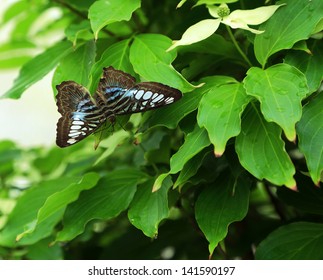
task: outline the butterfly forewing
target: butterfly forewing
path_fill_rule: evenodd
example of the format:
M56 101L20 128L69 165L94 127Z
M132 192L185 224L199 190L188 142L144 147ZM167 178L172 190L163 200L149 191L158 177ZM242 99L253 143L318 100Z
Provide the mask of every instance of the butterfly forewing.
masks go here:
M133 113L142 112L149 110L154 109L168 105L180 99L182 95L180 91L176 89L160 83L154 82L143 82L139 83L125 92L123 98L129 101L124 103L126 104L116 110L115 114L118 115Z
M100 81L97 91L96 99L98 104L105 106L107 110L113 111L113 115L118 115L141 112L161 107L173 103L182 97L181 92L176 89L160 83L154 82L144 82L135 84L135 78L130 75L119 70L115 70L112 66L104 69L104 74Z
M57 124L57 135L56 142L59 147L65 147L76 143L83 139L95 131L105 120L105 118L98 106L92 101L88 92L84 87L72 81L66 81L57 86L58 93L57 96L57 102L58 110L62 115Z
M103 76L100 80L95 97L96 100L99 106L104 106L107 104L111 105L108 107L113 107L113 104L120 99L127 90L135 85L135 78L130 75L119 70L117 70L110 66L110 67L103 69Z

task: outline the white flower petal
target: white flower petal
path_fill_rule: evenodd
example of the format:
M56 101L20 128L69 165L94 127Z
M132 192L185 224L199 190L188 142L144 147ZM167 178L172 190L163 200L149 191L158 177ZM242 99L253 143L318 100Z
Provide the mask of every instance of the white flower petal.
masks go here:
M260 34L264 32L256 29L250 28L245 22L241 21L233 21L228 17L224 18L221 22L229 26L234 29L238 29L238 28L242 29L247 30L255 34Z
M177 41L174 41L174 44L166 51L169 51L181 45L189 45L203 40L207 38L213 34L218 28L220 23L220 19L207 19L199 22L194 25L190 26L183 34L181 39Z
M264 22L270 18L280 6L284 5L286 4L282 4L280 5L273 5L265 7L260 7L255 9L249 10L236 10L231 13L228 17L229 17L231 21L242 21L250 25L258 25Z

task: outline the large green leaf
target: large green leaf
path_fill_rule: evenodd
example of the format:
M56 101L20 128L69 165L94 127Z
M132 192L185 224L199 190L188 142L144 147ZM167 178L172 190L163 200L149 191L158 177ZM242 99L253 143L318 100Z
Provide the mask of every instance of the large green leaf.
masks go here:
M91 24L92 29L97 40L99 31L107 25L116 22L124 20L128 21L131 17L133 12L140 7L140 0L125 0L121 1L117 0L100 0L93 3L89 10L89 17Z
M241 115L251 98L247 96L241 83L235 83L233 84L223 85L219 87L212 87L203 97L199 105L198 120L199 125L207 130L210 140L214 146L214 152L217 156L221 156L223 154L227 142L230 138L239 134L241 129Z
M273 232L264 240L260 243L256 251L256 259L267 260L323 260L323 225L314 223L304 222L297 222L279 228Z
M285 58L285 62L297 68L305 74L309 88L309 93L315 92L319 87L323 79L323 42L322 40L315 43L313 48L311 51L311 55L303 51L290 51Z
M168 190L173 185L169 177L168 180L164 180L162 187L156 192L152 192L152 188L153 180L150 180L138 188L138 189L129 208L128 215L130 222L136 227L143 231L144 234L152 238L157 236L158 232L158 226L160 222L164 219L168 217L169 212L168 205Z
M295 43L301 40L306 39L312 34L316 26L322 18L323 10L323 1L319 0L306 1L302 0L285 0L281 2L287 4L279 9L273 16L259 28L266 31L263 34L257 35L254 42L255 48L255 55L262 66L264 66L271 55L283 49L291 49Z
M285 185L288 187L295 187L296 185L294 178L295 169L284 147L284 143L281 138L281 129L276 124L266 122L262 117L258 109L249 107L247 113L243 119L241 133L237 136L235 146L241 165L260 180L265 179L276 185Z
M51 71L58 63L61 59L68 55L73 49L72 44L67 41L63 41L58 43L41 54L26 63L21 69L18 78L14 82L13 87L6 92L1 98L11 98L18 99L27 88L38 81Z
M176 58L175 52L166 52L167 48L171 45L171 40L166 36L159 34L143 34L135 37L135 39L130 49L130 60L134 68L135 72L148 81L153 81L162 83L179 89L184 92L190 91L194 89L194 86L189 83L185 78L172 67L171 63Z
M71 53L62 60L59 65L56 69L53 77L52 84L54 90L55 86L59 84L63 81L71 80L80 84L84 86L87 86L89 82L89 77L91 68L95 60L96 50L95 44L93 40L86 43ZM79 66L82 65L82 67Z
M63 219L63 230L58 233L56 241L66 241L74 238L83 232L87 223L92 220L97 219L112 219L118 215L127 208L132 200L137 188L137 184L143 182L146 178L145 174L134 169L125 169L111 172L99 181L96 187L82 193L78 200L68 206Z
M244 84L246 89L247 94L255 97L260 101L262 113L267 121L277 123L284 131L286 136L290 141L294 141L296 136L295 124L300 120L302 112L301 100L308 94L308 89L306 77L296 68L286 64L277 64L265 70L253 67L247 72L247 76L244 80Z
M98 85L99 80L102 75L104 67L112 66L117 69L124 71L130 74L133 74L133 69L129 59L129 49L130 39L127 39L113 44L106 49L101 56L100 60L97 61L93 66L91 72L91 84L89 88L91 93L94 93Z
M311 177L315 184L319 184L319 183L323 169L323 110L323 95L319 94L316 98L312 99L303 109L303 115L300 121L297 125L297 132L299 139L299 146L300 150L304 153L306 160L307 164Z
M242 220L246 216L249 202L249 192L250 184L241 178L235 178L231 175L224 174L220 177L211 185L206 188L199 196L196 202L195 209L196 220L197 220L199 226L205 235L209 243L209 251L211 255L220 241L224 239L227 234L229 225L234 222Z
M19 245L35 243L35 242L44 238L50 235L53 229L53 227L61 218L63 212L57 212L47 219L46 223L42 223L33 234L32 238L27 237L18 243L16 241L17 236L23 232L26 228L34 225L35 221L37 221L38 210L43 206L47 199L52 195L63 190L67 186L78 182L81 178L69 178L63 177L55 180L41 182L40 184L26 191L24 195L19 198L15 207L8 217L8 220L4 228L0 233L0 245L4 246L13 247Z

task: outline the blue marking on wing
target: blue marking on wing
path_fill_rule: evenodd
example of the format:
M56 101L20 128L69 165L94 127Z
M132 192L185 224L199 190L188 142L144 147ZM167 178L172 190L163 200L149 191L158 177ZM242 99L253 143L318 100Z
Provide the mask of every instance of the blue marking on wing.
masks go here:
M109 87L105 89L105 96L108 102L109 101L114 101L116 99L121 97L121 96L128 90L120 87Z

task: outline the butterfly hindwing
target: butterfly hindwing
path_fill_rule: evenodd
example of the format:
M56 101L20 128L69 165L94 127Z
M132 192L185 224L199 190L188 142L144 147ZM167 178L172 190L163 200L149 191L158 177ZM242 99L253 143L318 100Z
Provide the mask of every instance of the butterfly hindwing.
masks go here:
M95 131L105 120L96 104L92 101L88 92L84 87L72 81L66 81L57 86L58 93L57 96L57 102L58 110L62 115L57 124L57 135L56 142L59 147L65 147L76 143L83 139Z

